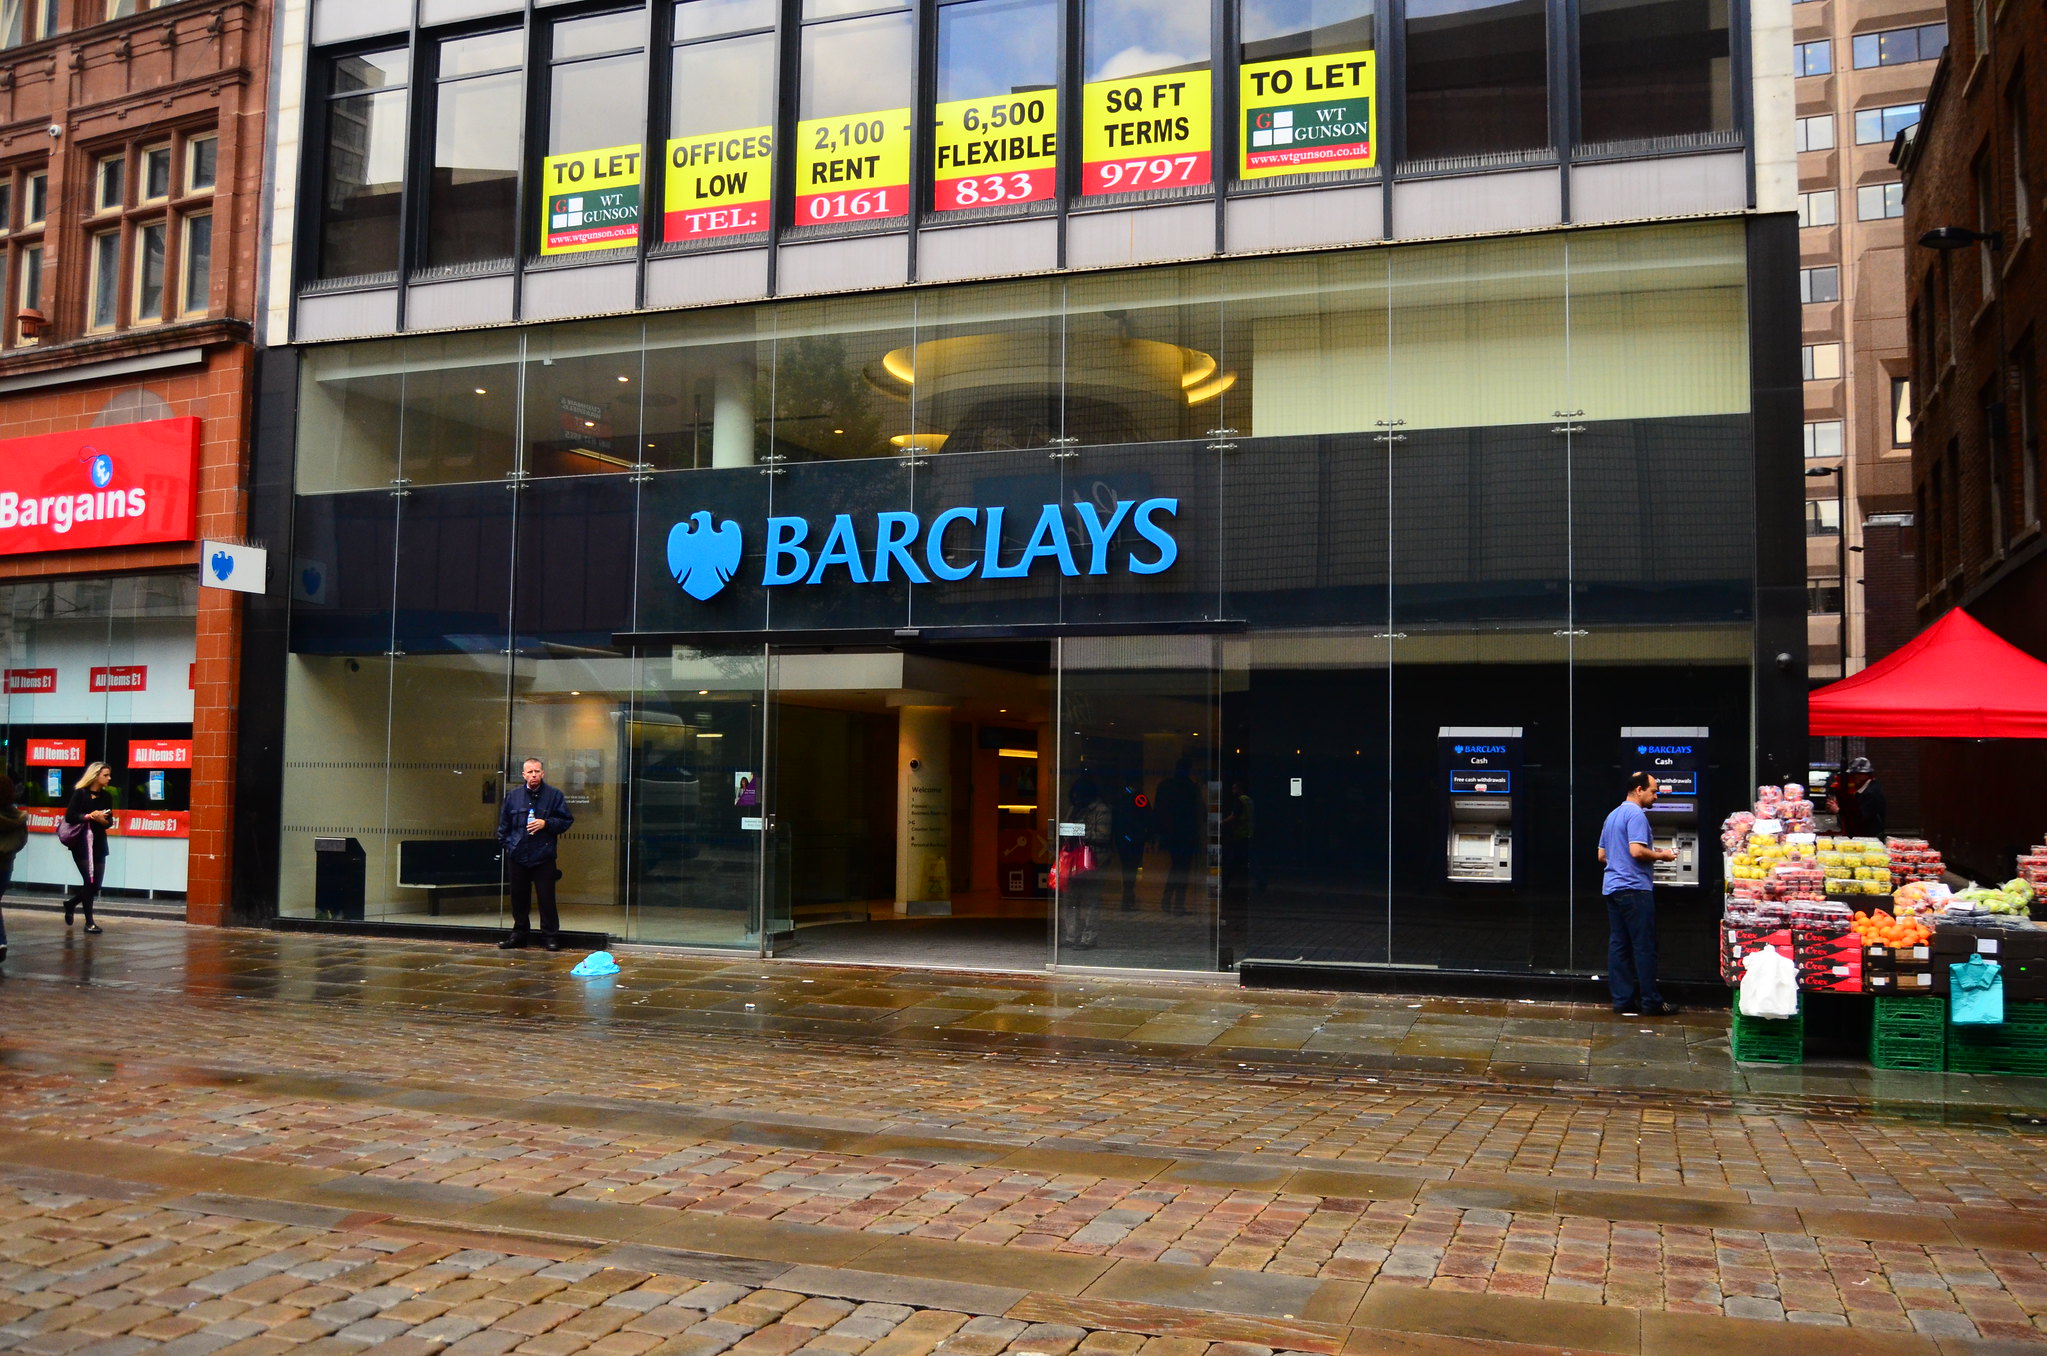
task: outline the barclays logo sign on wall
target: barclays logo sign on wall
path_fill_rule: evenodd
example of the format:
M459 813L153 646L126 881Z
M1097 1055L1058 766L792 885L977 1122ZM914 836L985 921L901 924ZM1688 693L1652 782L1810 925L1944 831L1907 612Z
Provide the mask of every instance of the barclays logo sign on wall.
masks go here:
M1163 520L1178 517L1179 499L1116 500L1106 511L1093 502L1043 504L1028 538L1013 561L1002 559L1006 508L955 507L936 514L927 525L916 512L887 511L873 514L863 533L852 514L836 514L821 540L812 545L813 523L802 517L769 517L766 521L762 587L831 583L836 569L854 584L902 582L925 584L969 579L1023 579L1045 562L1055 562L1060 574L1100 576L1119 570L1138 576L1161 574L1178 560L1179 545ZM699 510L670 529L666 562L680 589L701 602L715 597L738 575L744 548L742 528L730 518L714 526L711 512ZM1146 544L1137 549L1112 553L1113 538L1126 526Z

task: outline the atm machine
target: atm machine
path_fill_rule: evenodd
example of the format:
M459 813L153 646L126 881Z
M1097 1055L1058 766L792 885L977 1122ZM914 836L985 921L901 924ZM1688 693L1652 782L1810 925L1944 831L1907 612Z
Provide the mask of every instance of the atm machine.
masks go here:
M1646 771L1657 777L1661 794L1649 813L1654 848L1676 850L1676 860L1654 862L1651 875L1656 885L1683 888L1698 888L1701 874L1701 818L1705 793L1704 779L1710 730L1706 727L1622 727L1620 745L1624 772Z
M1463 883L1512 885L1516 871L1514 848L1521 816L1522 727L1439 727L1439 762L1447 828L1445 871L1447 880Z

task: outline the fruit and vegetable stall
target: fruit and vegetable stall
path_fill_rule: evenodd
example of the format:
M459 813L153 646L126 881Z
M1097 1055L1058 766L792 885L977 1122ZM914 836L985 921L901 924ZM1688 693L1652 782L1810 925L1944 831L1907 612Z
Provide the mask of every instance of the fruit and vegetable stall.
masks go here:
M2012 877L2000 884L1952 886L1940 849L1922 839L1849 837L1821 832L1804 786L1760 786L1754 808L1731 815L1722 826L1726 888L1720 944L1722 977L1738 989L1733 1018L1734 1057L1745 1062L1802 1062L1807 995L1865 995L1871 998L1869 1062L1881 1068L2047 1076L2047 927L2033 922L2035 907L2047 916L2047 842L2017 857Z

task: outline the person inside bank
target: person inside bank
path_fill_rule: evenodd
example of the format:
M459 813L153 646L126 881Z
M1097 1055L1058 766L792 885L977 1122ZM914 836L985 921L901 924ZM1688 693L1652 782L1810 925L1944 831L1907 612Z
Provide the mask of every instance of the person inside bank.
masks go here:
M553 952L561 948L555 886L560 876L557 864L557 839L575 823L562 792L545 781L545 766L539 758L527 758L522 767L523 784L508 791L500 808L497 836L503 850L504 876L510 889L513 930L499 945L501 949L517 949L530 944L530 905L537 894L543 948Z
M104 879L109 848L108 835L115 805L107 789L113 778L113 770L103 762L93 761L75 784L59 834L60 842L69 849L81 878L80 888L64 900L64 923L69 928L76 913L82 909L85 934L100 934L103 930L94 920L94 905Z

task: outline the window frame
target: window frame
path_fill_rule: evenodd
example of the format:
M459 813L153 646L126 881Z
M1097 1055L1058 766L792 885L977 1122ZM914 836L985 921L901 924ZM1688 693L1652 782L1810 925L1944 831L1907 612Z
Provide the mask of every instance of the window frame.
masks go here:
M1855 133L1854 140L1856 145L1887 145L1895 141L1898 134L1919 122L1923 114L1924 105L1922 101L1917 103L1888 105L1877 105L1854 109ZM1875 115L1877 135L1866 139L1861 134L1865 115ZM1899 122L1893 129L1889 125L1893 115L1902 113L1908 110L1914 115L1909 122Z
M1856 212L1858 221L1874 221L1902 219L1904 213L1903 194L1904 188L1901 181L1885 181L1856 186ZM1872 194L1880 211L1873 213L1864 210Z
M1840 419L1805 420L1802 425L1803 457L1804 461L1827 460L1840 460L1845 454L1845 432L1844 421ZM1829 440L1822 436L1821 430L1831 430L1832 448L1821 447L1822 442Z
M22 38L18 42L8 43L0 34L0 51L9 51L47 39L55 35L57 28L56 20L57 0L28 0L28 7L25 12L26 21Z
M1909 25L1857 33L1851 37L1851 69L1862 70L1890 66L1899 66L1937 59L1949 43L1948 25L1944 22L1916 25ZM1886 40L1906 33L1913 34L1913 56L1892 60L1885 58ZM1929 53L1926 49L1929 32L1940 30L1940 45ZM1871 54L1869 61L1863 59L1865 53Z
M412 164L418 159L418 91L420 74L412 44L397 35L389 34L318 51L310 64L307 90L306 151L300 164L300 202L310 205L308 225L295 232L294 257L299 289L322 284L346 289L351 286L389 286L385 273L323 275L326 221L324 210L327 169L332 149L333 111L338 104L354 99L373 99L380 93L399 92L404 95L404 138L407 154L406 172L401 175L396 216L398 237L393 269L400 279L406 274L410 238L417 234L408 227L418 209ZM334 76L342 63L353 58L404 53L407 73L402 83L371 90L334 91ZM530 102L527 111L529 124L533 116Z
M1838 192L1832 188L1801 191L1798 195L1798 216L1800 229L1823 229L1838 225ZM1825 211L1823 218L1816 211L1824 199Z
M29 162L0 168L0 282L7 290L0 297L0 352L38 346L44 339L23 339L18 323L21 312L30 309L43 310L49 292L45 272L47 222L16 221L14 213L17 203L25 217L30 196L27 187L32 176L47 176L47 162ZM31 299L26 291L30 259L35 260L36 293Z
M84 332L90 335L109 334L121 329L123 280L127 272L124 261L127 251L124 238L127 233L125 225L117 223L110 228L88 232L85 237L87 272L86 302ZM112 241L110 279L103 262L110 256L103 250L106 241ZM111 317L103 323L99 318L103 313Z
M1840 291L1839 286L1840 270L1838 265L1819 265L1800 268L1801 305L1831 304L1840 302ZM1831 274L1832 295L1827 297L1816 297L1812 296L1813 284L1824 274Z
M100 153L93 158L92 192L89 216L95 218L123 212L128 207L127 186L128 147L124 146L112 153ZM107 201L110 180L114 191L112 204Z
M152 216L134 221L128 233L126 269L130 270L126 290L128 304L127 325L136 329L164 325L166 293L172 273L171 223L168 216ZM162 257L157 275L158 302L153 315L143 309L146 246L151 232L160 232Z
M135 148L135 202L137 206L157 206L167 203L176 195L179 184L176 168L175 139L142 144ZM152 162L161 153L164 169L164 191L160 194L151 194L149 187Z
M1901 448L1910 449L1913 443L1913 378L1909 376L1890 374L1891 444L1893 449ZM1902 428L1906 435L1902 441L1897 435Z
M529 249L537 251L539 242L531 239L528 206L530 187L541 180L532 167L529 133L536 118L536 101L545 101L533 78L535 42L552 30L536 22L533 33L503 26L508 15L495 15L487 22L421 38L413 57L413 70L408 83L408 145L411 150L401 206L400 270L403 277L442 267L455 267L465 276L483 264L434 265L429 262L428 249L433 222L436 143L442 115L441 94L445 88L516 72L521 82L519 101L522 123L516 134L519 150L514 179L514 226L510 253L493 263L515 270ZM442 49L450 42L508 33L521 35L521 64L512 68L492 68L450 76L442 74ZM651 213L657 162L642 150L642 234ZM670 5L661 12L672 13L677 6ZM588 17L580 12L563 18ZM647 146L652 148L651 126Z
M1832 151L1837 145L1834 126L1835 119L1832 113L1796 117L1795 126L1796 149L1799 154ZM1807 129L1823 123L1827 128L1825 144L1813 144Z
M217 191L218 184L220 136L216 129L187 136L184 140L183 160L185 172L182 178L182 196L195 196L202 193L211 194ZM199 184L194 176L195 160L193 148L202 143L211 143L214 149L214 177L204 184Z
M1832 39L1817 39L1809 42L1793 43L1794 78L1821 77L1830 76L1833 72ZM1815 69L1810 59L1817 54L1822 63Z
M1831 381L1841 379L1843 371L1841 360L1842 343L1836 341L1825 341L1801 345L1801 363L1802 381ZM1830 372L1821 372L1817 357L1823 351L1831 352Z
M205 318L212 313L214 246L216 242L217 217L210 204L202 210L189 211L179 216L177 229L176 316L180 320ZM191 306L191 263L193 258L192 237L194 224L203 221L209 223L206 255L208 275L202 306Z

